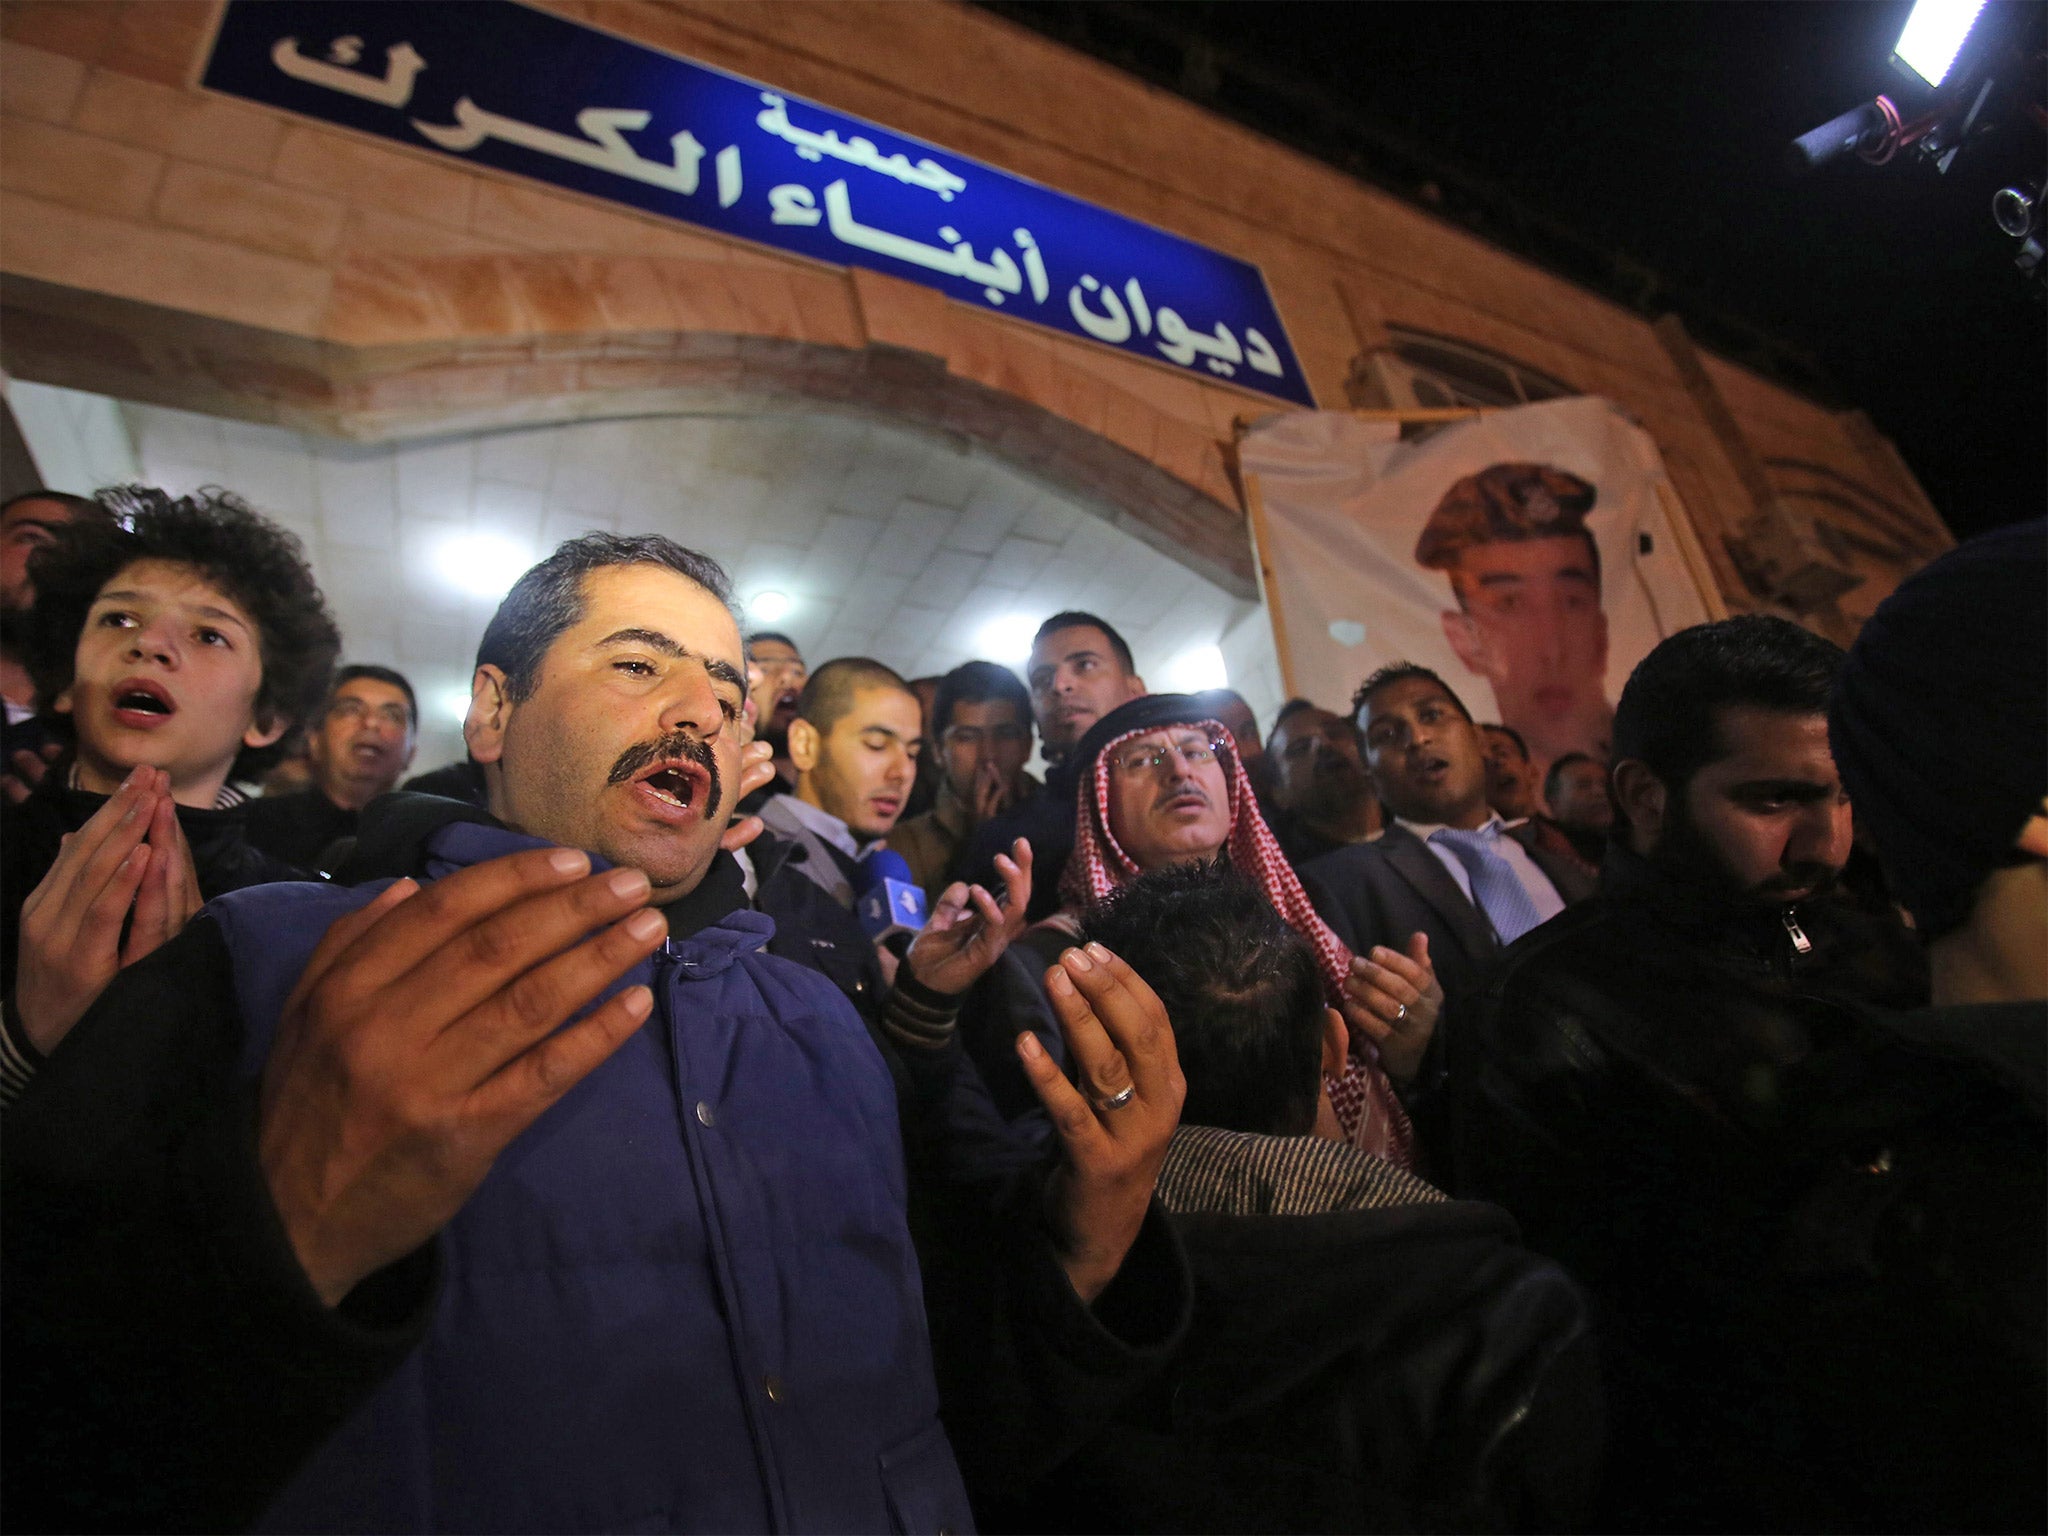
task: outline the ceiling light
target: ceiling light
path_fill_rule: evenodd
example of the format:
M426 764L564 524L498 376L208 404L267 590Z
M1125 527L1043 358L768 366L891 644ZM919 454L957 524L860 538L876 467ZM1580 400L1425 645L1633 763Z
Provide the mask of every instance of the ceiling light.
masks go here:
M471 701L471 689L464 685L451 685L439 690L437 694L437 713L458 725L465 724Z
M1894 57L1933 86L1941 85L1982 8L1983 0L1917 0L1894 50Z
M1029 617L1012 614L989 621L977 632L976 650L990 659L1014 666L1029 661L1039 622Z
M1191 648L1173 660L1165 672L1170 691L1190 693L1229 686L1229 680L1226 664L1219 648L1213 644Z
M774 623L779 621L790 611L791 601L787 594L774 590L765 590L755 594L747 604L748 617L763 623Z
M444 538L436 552L435 564L442 578L450 585L474 598L500 600L533 563L532 551L515 540L491 533L464 533Z

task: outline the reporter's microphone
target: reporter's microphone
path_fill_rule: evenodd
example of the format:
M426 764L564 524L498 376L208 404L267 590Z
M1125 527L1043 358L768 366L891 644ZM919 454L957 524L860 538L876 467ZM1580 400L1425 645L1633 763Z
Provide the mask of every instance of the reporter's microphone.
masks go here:
M928 916L926 897L901 854L884 846L877 846L856 863L854 885L858 918L870 939L880 943L900 934L913 936L925 926Z

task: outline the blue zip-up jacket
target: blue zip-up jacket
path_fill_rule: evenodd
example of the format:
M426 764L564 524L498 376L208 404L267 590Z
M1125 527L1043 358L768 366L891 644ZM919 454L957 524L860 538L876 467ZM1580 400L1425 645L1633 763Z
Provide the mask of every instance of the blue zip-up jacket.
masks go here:
M512 1144L440 1238L446 1280L425 1341L296 1477L260 1523L268 1529L570 1531L967 1530L972 1516L940 1421L890 1076L853 1008L824 977L763 953L773 923L741 909L667 945L617 984L649 983L656 1005L644 1028ZM382 885L269 886L215 902L249 1042L246 1069L259 1072L283 1004L326 926L375 896ZM427 841L429 877L532 846L535 839L467 821L442 828Z

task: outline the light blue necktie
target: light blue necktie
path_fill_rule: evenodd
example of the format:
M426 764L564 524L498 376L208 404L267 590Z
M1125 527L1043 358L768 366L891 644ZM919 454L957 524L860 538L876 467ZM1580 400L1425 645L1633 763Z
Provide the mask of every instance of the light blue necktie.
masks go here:
M1502 944L1506 946L1542 921L1537 908L1512 866L1492 845L1501 832L1497 823L1471 832L1442 828L1430 835L1430 841L1448 847L1468 872L1476 905L1486 914Z

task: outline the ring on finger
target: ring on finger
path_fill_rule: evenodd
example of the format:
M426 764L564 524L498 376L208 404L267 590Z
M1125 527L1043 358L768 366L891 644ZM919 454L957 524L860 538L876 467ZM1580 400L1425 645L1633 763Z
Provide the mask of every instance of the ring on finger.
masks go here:
M1398 1004L1394 1019L1394 1023L1400 1023L1407 1019L1409 1010L1407 1004Z
M1135 1084L1127 1084L1123 1089L1114 1094L1097 1101L1097 1107L1103 1111L1114 1111L1129 1104L1135 1095Z

